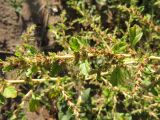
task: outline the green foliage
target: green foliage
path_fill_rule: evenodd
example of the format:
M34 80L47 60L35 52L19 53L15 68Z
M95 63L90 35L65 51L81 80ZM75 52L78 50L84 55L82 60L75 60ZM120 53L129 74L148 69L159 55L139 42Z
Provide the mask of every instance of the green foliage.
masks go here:
M3 95L0 94L0 106L4 104L5 103L5 99Z
M32 75L38 71L37 66L32 66L32 67L27 69L26 75L27 77L31 77Z
M126 50L127 46L128 46L126 42L120 41L118 43L114 45L112 49L114 52L115 53L122 53Z
M69 40L71 41L69 42L71 47L73 51L78 52L79 52L80 48L80 45L77 38L73 37Z
M40 105L40 99L37 97L33 95L29 102L29 110L32 112L38 110L38 109Z
M83 98L81 98L84 103L87 102L90 96L91 89L89 88L88 88L83 91L82 92L82 96L81 97Z
M24 40L24 44L18 47L14 57L7 58L7 61L0 61L0 65L2 65L3 70L6 74L15 68L19 77L15 80L1 80L0 89L0 103L3 107L8 100L7 98L19 98L21 102L17 105L17 109L14 109L12 114L8 114L8 119L11 116L18 119L18 116L24 115L23 112L28 110L38 112L39 108L44 107L48 110L51 115L60 120L160 120L160 92L159 71L160 67L159 63L160 59L160 37L159 33L160 27L159 16L159 4L158 0L153 0L149 1L145 0L97 0L93 2L92 0L66 0L64 3L64 8L61 12L60 21L53 25L48 26L56 44L60 45L64 50L53 53L55 52L50 52L45 54L41 52L31 44L35 38L33 35L35 29L34 25L29 27L26 32L22 37ZM27 104L25 108L23 104Z
M87 77L89 75L90 67L90 66L87 60L83 61L85 62L80 63L79 68L80 68L80 72Z
M78 36L74 37L71 37L71 38L69 42L71 49L75 52L79 52L80 50L81 49L88 45L87 40L82 38Z
M16 13L21 14L22 5L25 0L10 0L10 3L13 8L14 8Z
M3 96L7 98L16 98L17 96L17 92L14 86L8 86L4 89L3 94Z
M124 85L125 81L127 81L128 74L129 74L127 70L126 69L119 66L116 66L116 67L113 71L111 75L110 81L113 86Z
M142 37L143 33L142 34L142 30L139 26L135 25L134 26L130 28L129 33L130 42L133 49L135 47L138 42L139 42Z

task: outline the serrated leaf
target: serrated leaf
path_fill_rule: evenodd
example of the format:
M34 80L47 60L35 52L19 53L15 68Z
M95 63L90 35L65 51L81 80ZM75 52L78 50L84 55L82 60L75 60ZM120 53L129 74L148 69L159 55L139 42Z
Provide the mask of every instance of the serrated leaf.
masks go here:
M129 33L129 37L131 45L131 46L133 49L138 42L139 42L143 35L142 29L137 25L134 25L134 26L130 28Z
M90 70L90 66L88 61L86 59L85 62L81 63L79 67L80 69L80 71L83 75L88 76Z
M16 98L17 96L17 91L14 86L7 86L4 90L3 95L4 97L9 98Z

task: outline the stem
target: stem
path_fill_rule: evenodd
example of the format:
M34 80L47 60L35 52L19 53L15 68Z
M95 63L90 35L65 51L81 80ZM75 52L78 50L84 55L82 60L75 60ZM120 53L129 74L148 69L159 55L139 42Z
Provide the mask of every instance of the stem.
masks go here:
M48 80L49 81L56 81L60 79L62 79L62 77L54 77L56 78L51 77L53 78L47 78L37 79L33 79L29 80L32 82L39 83L44 82ZM30 81L24 80L3 80L8 84L19 84L28 82ZM97 74L93 74L91 75L87 78L86 79L86 80L95 79L97 76ZM108 72L103 72L102 71L101 76L104 76L108 74ZM63 76L63 78L64 78L64 77ZM68 76L68 78L69 78L69 77Z
M160 60L160 57L154 56L150 56L149 59L156 60Z
M67 55L56 55L55 58L58 59L66 59L75 58L75 56L70 54L65 54ZM129 54L114 54L112 55L119 56L126 57L130 57L133 55ZM158 56L149 56L148 59L159 60L160 60L160 57ZM89 53L88 52L88 57L93 57L94 55L95 54Z
M42 79L31 79L32 82L39 83L44 82L48 80L56 81L57 80L61 78L58 77L56 78L48 78L44 79L46 78ZM6 80L4 81L8 84L17 84L29 82L26 80Z

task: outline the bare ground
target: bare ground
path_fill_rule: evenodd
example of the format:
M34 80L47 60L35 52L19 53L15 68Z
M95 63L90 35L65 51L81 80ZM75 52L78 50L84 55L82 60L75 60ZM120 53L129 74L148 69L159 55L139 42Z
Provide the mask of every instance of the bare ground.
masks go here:
M18 46L22 44L22 39L21 41L20 37L22 30L21 23L20 25L19 19L14 10L15 9L11 7L9 1L11 0L0 0L0 59L4 59L4 58L9 55L4 54L8 52L6 51L14 52L16 48L16 46ZM53 120L53 118L50 118L48 111L44 108L40 108L38 114L35 112L26 112L26 116L28 120ZM6 108L10 108L8 109L12 110L14 109L11 109L12 104L11 106L6 104L0 111L1 115L0 114L0 119L4 120L7 119L6 116L3 116L3 112L1 111L5 111ZM0 71L0 78L2 73ZM8 74L7 76L9 76Z
M22 42L19 37L21 33L21 29L20 25L18 21L18 18L14 10L10 5L9 0L0 0L0 50L9 51L14 51L17 45L18 46Z

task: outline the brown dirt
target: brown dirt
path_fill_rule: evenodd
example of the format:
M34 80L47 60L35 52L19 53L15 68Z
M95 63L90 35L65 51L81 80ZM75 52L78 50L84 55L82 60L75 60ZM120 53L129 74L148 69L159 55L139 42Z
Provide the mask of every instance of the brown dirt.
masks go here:
M17 46L22 43L21 42L21 41L19 37L21 33L21 28L19 27L21 27L18 21L18 18L14 10L10 5L9 0L0 0L0 50L10 51L14 51L16 47Z
M49 115L49 114L48 110L43 107L41 107L38 112L27 112L26 115L27 119L30 120L57 120L53 118Z
M0 59L5 59L7 55L8 56L11 56L5 51L9 51L14 52L17 46L21 45L23 41L20 38L20 34L21 36L22 31L24 31L22 24L14 10L13 6L12 8L9 2L11 0L0 0ZM55 120L49 115L49 111L43 107L39 109L38 113L36 112L26 112L27 119L30 120ZM15 75L15 71L12 72L14 73L10 73L6 75L5 74L5 78L7 78L14 79ZM53 17L53 16L49 18L49 23L52 22L52 24L56 21L58 21L57 17ZM8 111L6 110L11 109L12 105L7 105L2 108L4 109L0 109L0 113L3 110ZM0 119L3 120L7 119L5 115L3 116L0 115ZM0 68L0 77L4 76L4 74L3 76ZM48 43L48 46L52 44L51 40L50 38L50 43ZM36 22L32 21L30 22L32 22L36 24ZM28 13L26 16L24 12L25 17L27 17Z
M22 15L19 19L14 9L10 4L9 0L0 0L0 51L7 51L15 51L16 47L17 46L21 44L22 44L23 41L20 38L21 33L25 30L28 25L33 23L37 25L37 28L40 28L39 32L38 30L39 35L35 37L37 41L41 36L43 40L44 39L42 35L40 35L46 31L42 30L47 28L44 28L46 21L43 21L41 17L45 17L43 15L41 16L38 15L41 13L37 12L41 7L36 4L31 0L27 0L28 2L29 3L24 3L22 9ZM49 24L53 24L59 21L59 16L52 16L50 15L48 22ZM44 46L49 46L53 44L53 40L52 40L49 35L47 36L49 41L48 41L47 45L41 45ZM54 7L55 5L59 0L51 0L51 5L52 3ZM42 2L46 0L39 0L40 1L39 4L44 4ZM0 53L0 59L2 56L1 52ZM30 5L30 7L26 6L29 5ZM42 20L42 24L41 22L40 20ZM44 3L45 4L45 1ZM36 8L38 9L35 9ZM22 18L24 19L21 19Z

